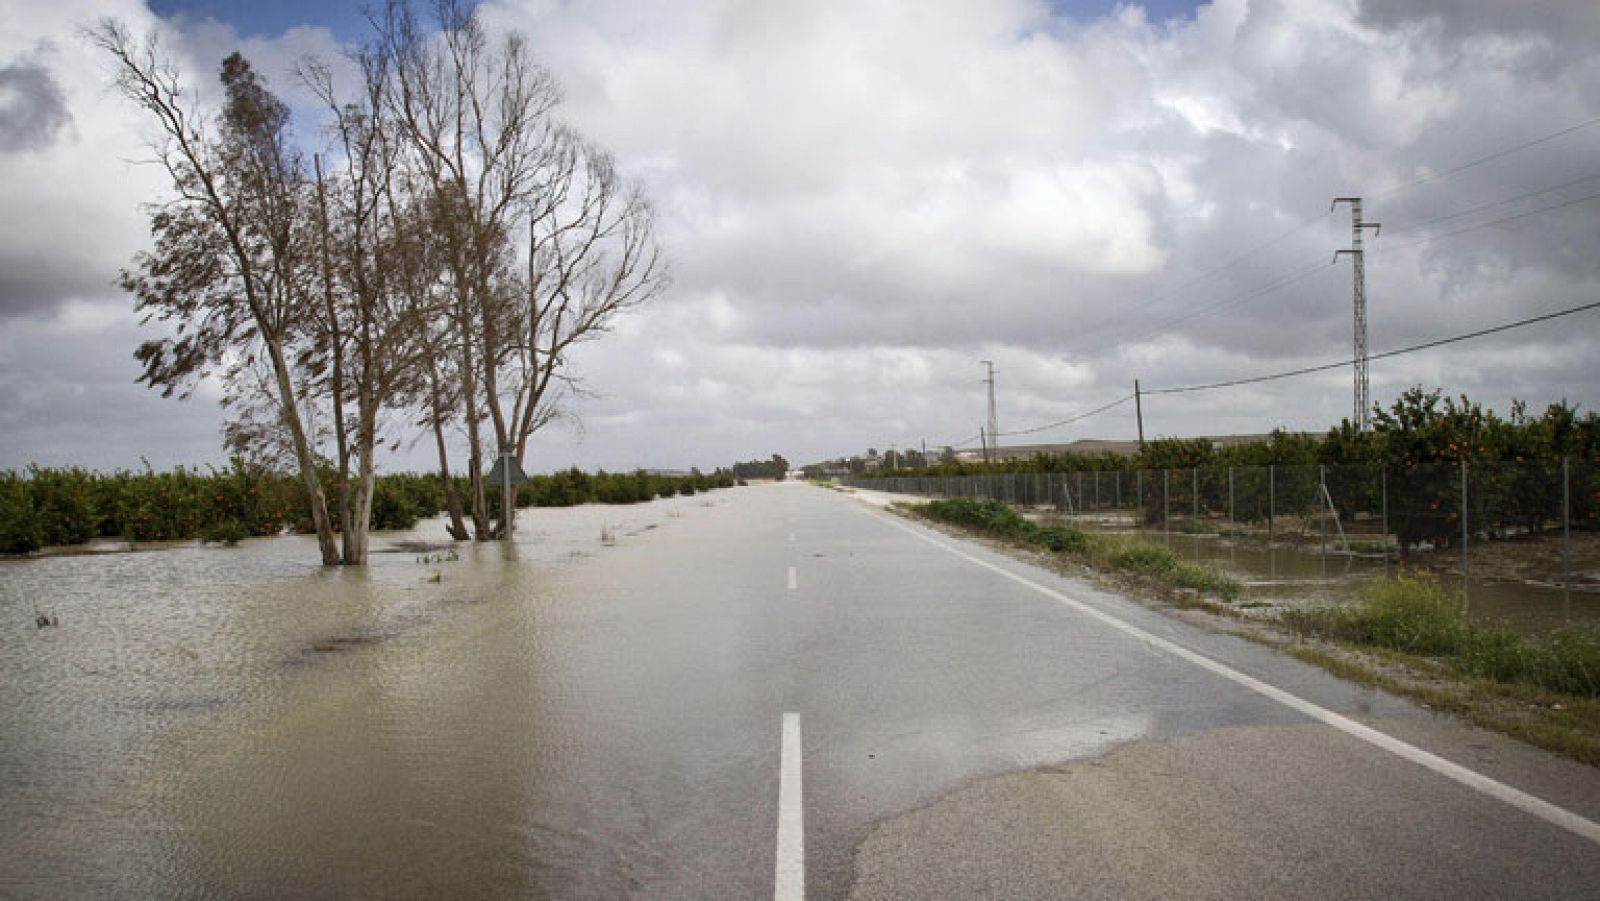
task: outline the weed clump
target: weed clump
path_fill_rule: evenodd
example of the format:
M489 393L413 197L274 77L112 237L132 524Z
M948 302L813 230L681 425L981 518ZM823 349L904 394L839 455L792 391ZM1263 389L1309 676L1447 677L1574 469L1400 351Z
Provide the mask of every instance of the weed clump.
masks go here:
M1044 526L1026 519L1004 503L992 500L980 501L962 498L931 501L919 509L923 516L961 526L999 538L1056 552L1081 551L1088 547L1088 536L1081 531L1058 526Z
M1232 577L1206 566L1182 560L1177 554L1167 547L1140 539L1114 536L1096 536L1091 557L1102 567L1151 577L1181 588L1215 594L1228 601L1235 600L1242 590L1240 583Z
M1184 561L1166 547L1136 539L1095 536L1072 528L1035 524L1001 501L956 498L932 501L915 509L918 515L959 526L1003 540L1075 556L1091 565L1150 577L1178 587L1216 594L1227 600L1237 597L1241 589L1239 582L1231 577L1204 566Z
M1282 610L1280 622L1301 634L1345 643L1379 647L1436 659L1458 673L1506 683L1519 682L1554 691L1586 697L1600 697L1600 632L1592 628L1568 627L1537 636L1523 636L1501 623L1470 620L1463 615L1455 602L1433 578L1402 575L1372 583L1355 605Z

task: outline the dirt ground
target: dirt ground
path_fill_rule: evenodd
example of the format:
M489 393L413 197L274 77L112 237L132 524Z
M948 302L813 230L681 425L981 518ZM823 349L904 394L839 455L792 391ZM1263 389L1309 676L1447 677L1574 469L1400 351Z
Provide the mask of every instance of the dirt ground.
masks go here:
M1565 541L1559 532L1538 535L1526 535L1498 541L1474 541L1469 544L1467 564L1472 577L1482 579L1559 583L1565 581ZM1600 533L1574 531L1571 536L1571 579L1574 584L1600 587ZM1407 564L1426 570L1460 575L1461 557L1459 549L1449 548L1442 550L1411 551Z

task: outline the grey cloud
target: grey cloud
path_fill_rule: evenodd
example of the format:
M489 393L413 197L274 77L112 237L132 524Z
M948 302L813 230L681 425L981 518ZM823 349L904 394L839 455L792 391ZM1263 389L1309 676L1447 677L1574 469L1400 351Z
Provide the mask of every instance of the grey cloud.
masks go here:
M1366 0L1360 9L1363 20L1382 27L1394 27L1407 23L1434 22L1452 36L1498 33L1521 34L1533 33L1561 42L1593 42L1600 37L1600 7L1590 0Z
M12 153L41 150L50 146L71 120L63 92L52 73L40 60L14 62L0 69L0 152Z
M58 247L54 257L40 258L37 254L0 250L0 319L49 312L65 299L76 297L102 297L114 295L119 291L113 283L114 273L110 273L88 248Z

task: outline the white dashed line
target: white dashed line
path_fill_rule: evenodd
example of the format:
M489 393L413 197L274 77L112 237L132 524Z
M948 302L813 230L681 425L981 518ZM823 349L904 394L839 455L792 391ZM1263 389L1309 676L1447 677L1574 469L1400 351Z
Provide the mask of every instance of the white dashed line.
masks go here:
M803 901L805 876L801 762L800 716L795 712L785 712L782 717L780 771L774 897L775 901Z
M787 588L790 590L797 590L797 571L795 567L791 566L788 568L787 579Z

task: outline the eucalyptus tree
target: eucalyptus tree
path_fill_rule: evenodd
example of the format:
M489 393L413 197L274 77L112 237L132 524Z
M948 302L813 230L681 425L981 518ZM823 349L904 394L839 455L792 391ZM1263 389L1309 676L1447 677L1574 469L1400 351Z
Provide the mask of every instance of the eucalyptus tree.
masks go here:
M197 382L211 374L244 391L264 355L269 382L265 397L274 408L270 419L288 435L325 565L341 563L316 465L315 451L301 415L293 354L309 333L304 285L308 271L307 227L310 192L304 159L289 136L289 109L269 91L247 61L236 52L225 59L220 73L225 99L220 118L210 115L189 91L154 36L136 42L121 24L107 19L88 34L114 61L118 90L159 124L154 156L172 181L173 198L151 207L152 250L138 254L121 278L145 321L172 323L172 334L144 342L135 354L144 368L140 380L168 395L189 396Z
M514 448L519 462L525 457L531 435L560 415L563 393L578 381L569 368L569 354L575 345L603 336L621 315L647 302L663 289L668 275L655 236L652 210L642 190L618 176L611 156L568 131L559 132L560 147L541 190L526 200L526 271L502 308L508 319L502 356L485 360L502 371L497 381L507 389L504 395L488 398L493 408L505 403L505 431L496 433L504 445Z
M441 238L448 246L449 280L455 294L452 313L455 329L472 486L472 517L477 538L489 538L490 529L482 473L485 458L479 426L481 411L492 416L497 437L505 433L502 411L492 404L482 411L483 400L497 396L496 367L483 361L499 358L501 317L496 314L494 284L504 269L516 205L535 188L546 151L544 137L553 127L548 115L558 99L554 80L533 62L524 42L514 35L492 43L473 11L455 0L441 0L432 7L437 31L422 28L408 2L391 0L377 21L381 43L395 68L386 101L409 142L411 162L429 182Z
M330 68L312 59L301 66L301 78L328 107L339 166L326 176L318 165L317 189L321 254L321 333L306 359L326 378L338 456L339 508L346 564L366 562L377 454L385 413L413 397L433 351L430 324L442 311L431 292L413 290L418 262L432 240L421 210L427 199L404 169L396 130L381 102L392 70L381 47L373 45L351 54L360 74L355 97L339 92Z
M472 479L472 514L477 538L490 537L482 472L485 457L478 425L486 420L498 447L525 461L530 435L562 414L559 401L575 381L568 368L571 347L605 332L618 315L654 296L664 284L664 268L654 236L651 210L642 192L619 177L610 158L556 119L559 89L549 73L534 62L523 39L514 33L492 41L471 9L457 0L438 0L432 6L437 32L421 28L406 0L391 0L379 21L380 39L395 68L387 100L409 141L416 167L431 182L455 298L453 314Z

